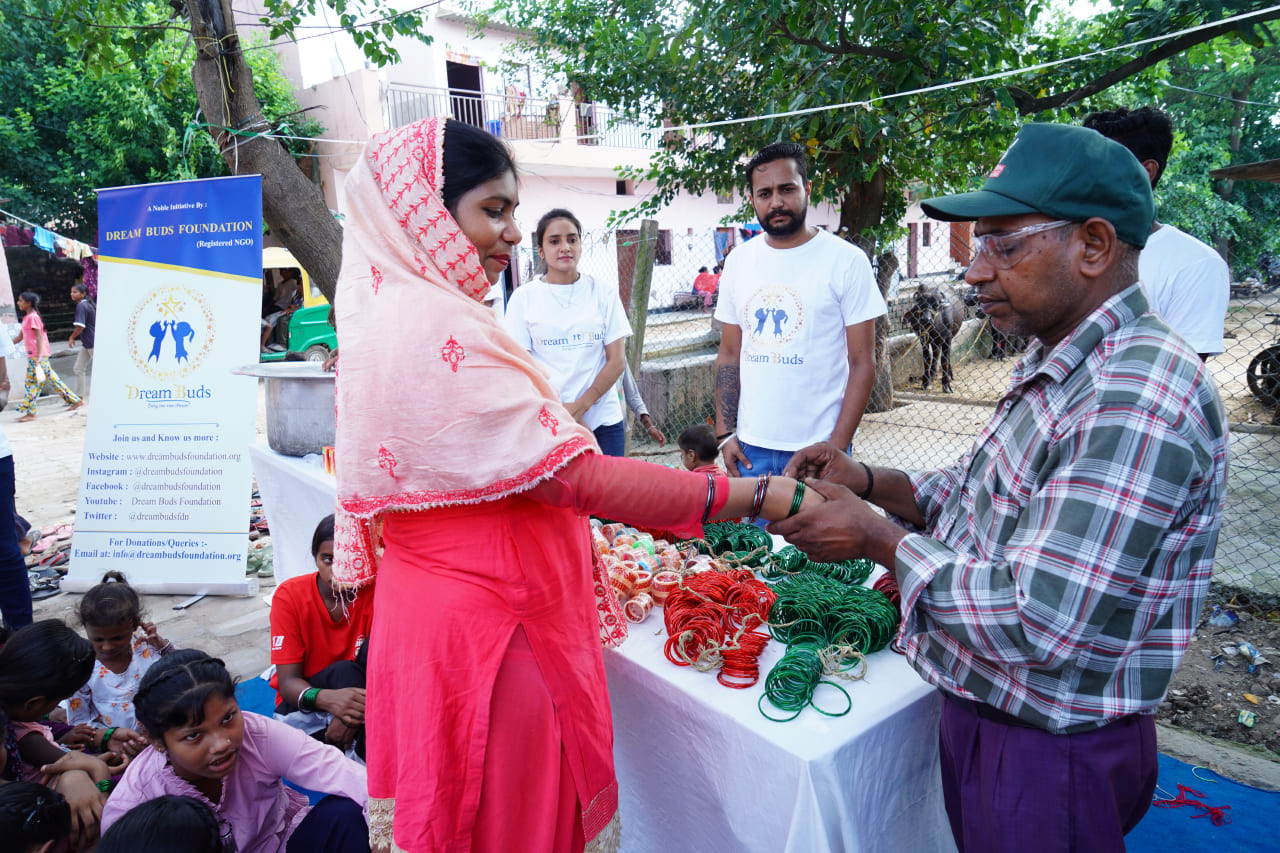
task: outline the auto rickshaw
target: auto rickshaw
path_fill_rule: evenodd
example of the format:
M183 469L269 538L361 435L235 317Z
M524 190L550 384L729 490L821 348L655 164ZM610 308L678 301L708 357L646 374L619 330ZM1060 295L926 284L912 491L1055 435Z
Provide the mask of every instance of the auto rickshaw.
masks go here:
M275 281L286 269L295 268L300 271L302 304L288 317L287 329L274 330L272 338L284 348L277 352L262 352L259 359L263 362L283 361L291 353L299 353L305 361L322 362L337 345L335 328L328 322L330 305L307 272L288 250L280 247L268 247L263 250L264 290L274 286Z

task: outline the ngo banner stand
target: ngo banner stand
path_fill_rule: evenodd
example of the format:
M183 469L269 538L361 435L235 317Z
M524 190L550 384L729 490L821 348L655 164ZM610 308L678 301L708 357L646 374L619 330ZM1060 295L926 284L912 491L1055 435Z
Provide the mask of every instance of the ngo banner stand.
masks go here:
M105 571L120 570L139 591L168 593L246 593L247 511L252 472L247 450L253 439L257 397L257 379L231 374L234 368L257 360L262 289L261 177L255 175L99 190L100 275L94 372L70 570L63 589L80 592L99 582Z

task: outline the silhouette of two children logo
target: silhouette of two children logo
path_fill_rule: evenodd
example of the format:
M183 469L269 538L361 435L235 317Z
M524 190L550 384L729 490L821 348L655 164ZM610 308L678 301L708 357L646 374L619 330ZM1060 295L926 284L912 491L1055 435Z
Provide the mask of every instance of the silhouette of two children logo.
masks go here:
M774 326L773 332L775 337L781 337L783 333L783 326L789 318L786 312L781 308L770 309L760 308L755 312L755 317L758 322L755 331L755 336L760 336L763 332L764 327L767 320L772 319Z
M153 358L159 364L163 342L166 336L172 337L174 345L174 351L173 355L175 362L180 364L188 359L186 344L195 338L195 330L185 321L163 321L157 320L150 326L149 333L153 339L153 344L146 363L150 363Z

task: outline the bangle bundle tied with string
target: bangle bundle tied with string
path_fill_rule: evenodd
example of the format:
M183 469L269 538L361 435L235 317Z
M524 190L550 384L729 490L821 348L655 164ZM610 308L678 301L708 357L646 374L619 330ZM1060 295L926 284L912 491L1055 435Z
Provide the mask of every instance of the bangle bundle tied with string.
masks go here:
M777 597L768 615L772 637L788 644L788 650L769 673L757 707L766 718L780 722L792 720L809 705L828 716L841 716L851 709L852 701L844 687L823 677L833 674L851 681L864 677L866 670L866 656L886 647L896 635L899 619L897 609L882 592L844 583L821 574L801 572L783 577L771 586ZM824 683L845 694L846 704L842 710L827 711L813 703L815 692ZM785 717L774 717L765 710L765 698L779 710L792 713Z
M702 539L685 540L681 544L705 555L720 558L733 567L759 568L766 565L773 546L773 538L769 533L753 525L740 522L716 522L704 524L704 535Z
M770 555L760 570L761 577L769 581L775 581L788 576L800 574L816 574L838 581L847 585L859 585L866 581L874 569L874 563L867 559L860 559L830 563L811 560L804 553L794 546L789 545Z
M664 611L664 620L668 635L664 651L669 661L680 666L691 666L700 671L720 670L717 677L721 684L735 688L751 687L759 680L758 660L768 641L769 635L755 629L763 626L776 597L771 589L747 569L734 569L725 572L707 571L683 578L679 586L668 594Z

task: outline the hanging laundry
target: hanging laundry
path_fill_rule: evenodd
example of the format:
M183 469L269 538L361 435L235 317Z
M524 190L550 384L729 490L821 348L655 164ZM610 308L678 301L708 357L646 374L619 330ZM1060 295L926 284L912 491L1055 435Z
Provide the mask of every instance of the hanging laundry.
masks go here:
M5 245L11 247L32 245L33 241L33 237L30 230L15 224L5 226Z
M96 256L88 255L82 261L84 271L82 280L88 290L89 297L97 302L98 265Z
M38 247L51 253L55 252L55 235L51 232L41 227L36 227L34 234L34 244Z

